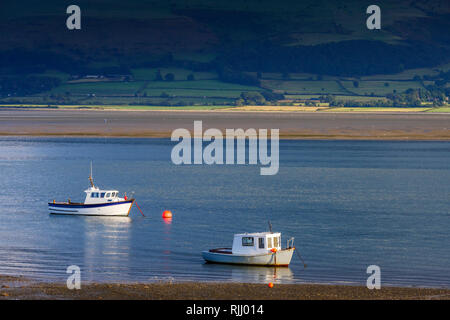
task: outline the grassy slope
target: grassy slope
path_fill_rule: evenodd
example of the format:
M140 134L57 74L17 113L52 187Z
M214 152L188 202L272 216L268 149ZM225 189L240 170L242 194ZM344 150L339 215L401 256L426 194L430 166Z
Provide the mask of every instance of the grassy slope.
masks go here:
M396 24L410 21L435 13L445 13L448 8L445 0L432 0L433 4L428 6L417 3L413 6L406 0L395 1L381 0L377 3L383 10L383 30L379 32L368 31L365 27L365 9L367 4L357 0L339 1L315 0L286 0L279 2L268 0L231 0L227 1L193 0L152 1L132 0L124 2L119 0L97 1L80 0L76 2L82 8L83 16L89 19L104 19L114 34L116 25L120 26L125 23L140 21L150 25L155 21L157 28L141 31L146 34L130 35L129 43L138 44L134 50L138 52L159 46L158 50L167 49L165 45L172 45L171 51L177 60L210 61L214 58L214 52L206 49L190 51L178 45L179 38L170 38L169 44L156 41L151 37L171 36L165 33L174 26L167 22L188 17L188 21L194 21L188 11L203 10L211 14L210 20L201 20L202 27L193 24L181 25L188 29L176 29L176 33L189 39L190 31L199 28L206 34L215 36L205 39L204 48L211 48L206 43L215 37L233 43L242 43L268 34L273 41L291 45L306 45L353 39L373 39L394 43L401 39L393 31ZM71 84L64 83L50 92L33 97L20 98L23 102L51 103L44 95L55 94L76 96L81 104L113 104L158 103L166 93L172 101L200 104L229 103L238 97L242 91L257 91L261 88L228 84L218 81L215 72L195 72L180 68L161 68L162 74L173 73L177 82L154 82L156 68L138 68L132 70L135 82L122 82ZM411 80L415 75L436 74L437 70L448 70L448 66L440 68L409 70L397 75L378 75L361 78L359 88L354 88L352 79L325 77L323 81L310 81L317 75L305 74L291 74L289 81L284 80L281 73L263 74L263 87L282 93L286 92L293 98L306 98L312 95L336 94L342 99L353 99L360 102L371 98L370 94L381 95L395 91L400 93L409 88L420 88L422 84ZM57 21L58 26L67 6L73 3L65 0L49 0L44 2L26 0L20 3L10 1L0 3L0 18L6 23L10 22L28 24L27 20L30 16L43 19L38 25L44 26L48 23L49 32L38 32L35 40L39 42L39 35L56 43L65 44L69 47L80 47L65 33L52 32L52 21ZM235 25L214 18L217 11L223 16L241 14L247 14L251 22L246 25ZM117 43L98 41L91 27L90 32L94 34L87 45L90 50L102 50L102 46L117 46ZM105 60L92 62L90 66L117 65L117 60ZM48 70L45 75L54 76L66 81L70 75ZM196 81L184 81L190 73L194 74ZM147 99L134 97L135 94L148 95ZM20 37L11 37L17 42ZM95 93L95 98L86 96ZM114 19L112 25L108 19ZM200 33L191 33L196 37ZM3 102L14 100L7 98Z

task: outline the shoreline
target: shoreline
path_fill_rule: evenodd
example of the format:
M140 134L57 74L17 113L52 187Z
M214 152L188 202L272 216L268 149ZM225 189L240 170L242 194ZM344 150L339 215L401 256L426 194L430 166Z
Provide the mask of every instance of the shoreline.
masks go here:
M65 283L55 282L56 283L32 281L22 277L0 276L0 300L7 299L32 300L36 299L43 300L79 299L86 300L221 300L381 300L450 300L450 289L383 286L380 290L370 290L363 286L347 285L312 284L274 284L274 288L269 288L267 284L216 282L179 282L135 283L94 283L81 284L81 290L68 290Z
M287 140L311 141L315 140L324 141L395 141L399 142L403 141L420 142L446 142L450 141L450 138L445 137L407 136L388 137L384 136L373 136L369 137L359 136L345 136L341 135L337 136L298 135L284 135L280 134L280 140L289 141ZM153 134L137 135L118 135L82 134L75 133L71 134L58 134L60 133L52 134L38 134L40 133L32 134L12 134L0 132L0 139L5 138L59 138L63 139L68 138L91 139L101 138L118 139L170 139L170 134L161 134L157 133ZM270 140L270 131L268 137Z
M178 128L185 128L192 132L194 121L202 120L203 124L203 132L209 128L217 128L223 132L228 128L280 129L280 139L317 140L411 140L450 141L450 114L432 113L379 113L323 112L233 111L213 110L207 111L177 110L161 111L149 110L143 111L135 110L131 112L104 110L0 110L0 136L100 137L161 138L170 138L172 131Z

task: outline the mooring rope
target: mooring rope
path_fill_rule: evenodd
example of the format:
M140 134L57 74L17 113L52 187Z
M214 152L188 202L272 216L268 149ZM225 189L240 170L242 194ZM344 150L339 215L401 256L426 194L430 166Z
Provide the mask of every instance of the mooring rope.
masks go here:
M295 251L302 262L304 266L305 270L307 266L304 261L299 251L294 247L294 251Z

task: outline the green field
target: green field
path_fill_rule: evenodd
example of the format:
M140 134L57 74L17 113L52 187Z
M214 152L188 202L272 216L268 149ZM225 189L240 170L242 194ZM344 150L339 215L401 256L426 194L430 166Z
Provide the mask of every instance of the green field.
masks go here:
M368 96L372 95L379 96L383 96L387 94L393 93L395 89L397 93L402 93L408 89L412 88L413 89L423 88L422 84L418 81L359 81L359 86L355 87L352 81L341 81L342 85L349 91L354 93L358 95L363 95Z
M65 84L55 88L47 94L64 94L69 93L75 95L93 95L91 94L100 95L134 95L139 89L145 85L145 82L92 82L88 83Z
M216 80L200 80L198 81L154 81L148 82L147 89L152 89L156 88L161 89L197 89L195 90L204 89L208 90L239 91L258 91L262 89L257 87L223 82Z
M310 94L344 94L347 92L342 89L336 81L325 80L323 81L298 81L292 80L288 81L268 80L262 80L262 86L269 89L277 92L289 94L293 95Z
M439 108L434 108L429 110L428 112L436 112L449 113L450 111L450 107L437 107Z
M190 70L186 69L176 68L140 68L136 69L131 69L134 80L139 81L152 81L156 80L156 74L159 69L163 78L166 74L170 73L174 74L176 81L183 80L187 80L188 75L193 74L195 80L206 80L217 79L217 74L214 72L194 72Z
M220 80L215 72L197 72L184 68L144 68L132 69L132 81L112 81L108 78L92 80L84 79L77 83L69 81L70 75L62 72L51 70L33 76L55 77L61 80L61 85L49 91L29 96L20 97L12 96L0 98L0 103L15 103L53 105L57 104L96 105L112 105L131 106L146 105L189 106L234 105L243 92L251 92L264 91L284 94L284 99L280 99L282 104L303 105L305 100L311 100L316 103L320 96L333 95L336 101L362 103L366 102L387 101L386 94L397 93L402 93L411 88L416 89L429 85L433 85L435 81L415 81L411 79L416 75L434 75L439 74L440 70L448 70L450 65L437 68L407 70L396 75L390 75L389 78L401 80L382 80L385 75L366 77L359 79L296 73L289 74L289 79L283 79L287 76L280 73L264 73L260 75L260 86L253 86L224 82ZM155 75L159 69L163 77L168 73L174 73L175 81L155 81ZM194 74L194 80L186 80L189 74ZM440 111L434 108L431 112L447 112L445 108ZM355 81L359 84L356 88Z

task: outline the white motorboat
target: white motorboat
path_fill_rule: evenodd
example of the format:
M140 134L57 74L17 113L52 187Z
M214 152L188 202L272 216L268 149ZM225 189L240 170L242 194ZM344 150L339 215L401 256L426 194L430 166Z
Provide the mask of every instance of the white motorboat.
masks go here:
M115 190L104 190L100 189L94 185L92 174L92 164L91 166L91 173L89 177L90 187L84 191L86 193L86 197L84 203L71 202L70 199L66 202L57 202L54 200L48 204L50 214L63 215L74 215L97 216L128 216L130 212L135 199L128 199L125 194L123 198L119 196L119 191Z
M232 246L232 248L222 248L212 249L208 251L203 251L202 256L207 262L214 263L266 266L281 266L285 267L289 266L295 248L293 245L294 238L288 239L286 249L281 249L281 233L273 232L262 232L258 233L251 233L235 234Z

